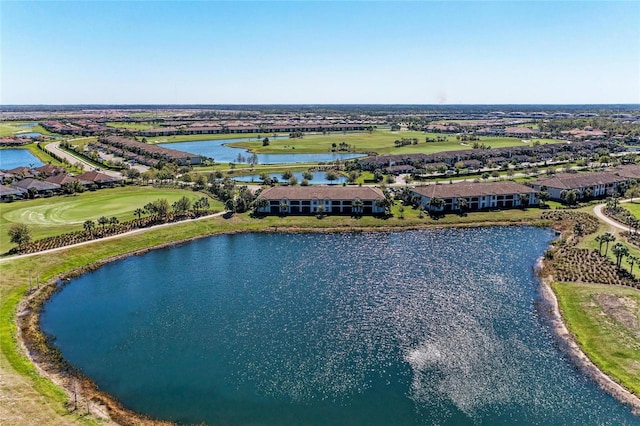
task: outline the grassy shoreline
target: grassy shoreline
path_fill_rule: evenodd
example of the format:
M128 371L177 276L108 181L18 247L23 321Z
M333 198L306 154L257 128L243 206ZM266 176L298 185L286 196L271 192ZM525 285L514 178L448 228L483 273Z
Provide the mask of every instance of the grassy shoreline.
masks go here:
M64 249L55 256L44 255L6 261L0 264L0 297L3 301L0 307L0 352L4 359L0 359L0 374L24 379L21 387L22 393L28 394L39 403L29 403L22 401L17 405L32 418L43 424L50 424L51 416L75 424L98 424L102 421L90 416L69 415L66 407L69 397L58 385L40 375L34 365L21 351L18 334L16 313L24 300L30 278L36 273L42 282L53 283L61 277L91 268L109 261L170 245L176 245L193 239L226 233L249 232L361 232L378 231L393 232L411 229L423 229L460 226L526 225L549 226L548 222L539 221L539 210L519 211L508 211L506 217L498 218L495 212L471 214L465 217L449 216L439 221L420 219L409 208L404 219L396 217L386 220L370 218L353 219L348 217L329 217L319 220L314 217L267 217L255 220L245 215L236 215L229 219L217 218L193 222L183 222L161 229L152 229L143 234L132 237L124 237L75 249ZM4 408L0 407L0 419L4 419ZM45 404L50 406L47 410L38 408ZM142 417L135 417L140 422L149 420ZM128 412L126 416L135 414Z

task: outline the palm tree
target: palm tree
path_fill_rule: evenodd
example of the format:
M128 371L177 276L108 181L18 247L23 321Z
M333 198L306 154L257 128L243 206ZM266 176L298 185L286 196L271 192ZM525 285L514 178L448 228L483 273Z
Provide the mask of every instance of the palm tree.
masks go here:
M602 235L606 244L605 256L607 256L608 253L609 243L615 241L616 239L614 235L608 232L606 232L606 233Z
M445 201L442 198L436 197L430 199L428 203L430 211L431 210L439 211L443 209L445 205Z
M98 220L98 223L102 226L102 230L104 230L105 226L109 223L109 219L105 216L101 216Z
M636 256L632 255L627 255L627 261L629 262L630 266L630 274L633 274L633 268L635 263L639 261L640 261L640 258Z
M467 208L468 206L468 202L466 198L457 198L456 203L460 212L460 215L462 215Z
M286 201L282 201L279 206L280 208L280 212L282 213L286 213L288 209L288 203Z
M141 208L137 208L134 212L134 216L135 214L138 218L138 220L140 220L142 215L145 214L145 210Z
M601 250L603 243L604 245L605 239L603 235L597 235L594 240L598 243L599 243L599 249L598 251L600 255L602 255Z
M109 219L109 224L113 227L114 227L119 224L119 220L118 218L114 216Z
M524 209L528 205L529 195L525 193L520 193L522 194L518 194L518 198L520 203L521 208Z
M87 232L91 235L93 235L93 230L95 227L95 222L92 220L86 220L83 224L83 226L86 232Z
M353 213L362 213L362 211L363 203L361 199L357 198L352 202Z
M629 254L629 250L628 249L625 245L620 242L618 242L612 247L612 251L616 258L616 266L619 270L620 268L622 259Z

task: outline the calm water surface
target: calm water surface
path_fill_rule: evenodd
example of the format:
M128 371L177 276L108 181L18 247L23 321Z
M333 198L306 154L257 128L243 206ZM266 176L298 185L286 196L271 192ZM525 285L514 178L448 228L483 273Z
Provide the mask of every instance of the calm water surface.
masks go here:
M330 181L325 178L325 172L312 172L314 178L309 181L312 184L340 184L348 180L345 176L341 175L334 181ZM235 180L241 182L250 182L261 183L262 181L259 175L247 175L243 176L232 177ZM269 173L270 178L277 178L279 182L283 182L287 181L283 178L281 173ZM292 172L293 176L297 177L298 183L302 182L303 178L303 172Z
M133 410L184 423L286 425L558 424L639 424L639 419L581 374L557 350L551 334L534 307L539 291L531 268L553 236L545 229L510 227L365 234L252 234L217 236L115 262L72 281L46 305L41 324L67 359Z
M19 167L39 167L45 164L41 162L41 161L26 149L0 149L0 169L7 170Z
M189 142L181 142L162 144L158 145L168 148L180 150L212 158L217 162L237 162L238 153L245 157L252 155L244 149L223 145L229 143L250 140L245 138L238 139L233 139L213 140ZM364 154L340 153L298 154L293 151L289 154L257 154L259 164L279 164L313 162L325 162L350 159L364 156ZM269 139L287 139L289 137L278 137Z

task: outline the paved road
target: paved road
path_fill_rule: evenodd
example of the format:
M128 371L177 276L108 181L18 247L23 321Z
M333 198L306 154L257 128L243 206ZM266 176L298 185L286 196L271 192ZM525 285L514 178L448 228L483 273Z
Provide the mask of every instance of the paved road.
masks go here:
M60 142L54 142L47 145L45 149L56 155L67 160L70 164L79 165L83 170L87 171L91 171L96 170L95 166L79 157L77 157L65 151L60 148ZM105 170L101 170L101 173L116 177L122 177L121 173L114 171Z
M173 225L210 218L217 217L225 214L227 212L220 212L209 215L184 221L172 222L153 226L145 228L141 228L115 235L107 237L90 240L83 242L42 251L31 253L0 258L0 263L17 259L58 252L67 249L95 243L100 243L104 241L113 239L144 232L154 229L171 226Z

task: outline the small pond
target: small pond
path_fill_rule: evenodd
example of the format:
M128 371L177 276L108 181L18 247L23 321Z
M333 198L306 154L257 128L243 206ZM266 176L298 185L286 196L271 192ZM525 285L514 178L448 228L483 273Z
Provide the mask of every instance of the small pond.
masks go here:
M45 164L26 149L0 149L0 170L7 170L19 167L39 167Z
M325 178L325 172L312 172L313 178L308 183L315 184L341 184L347 182L347 178L343 175L339 175L338 180L330 181ZM232 178L239 182L258 183L262 183L262 180L259 175L247 175L243 176L239 176ZM269 173L270 178L277 178L279 182L284 182L287 180L283 178L281 173ZM299 183L301 183L303 179L303 172L292 172L293 176L295 176Z
M221 163L232 162L238 162L238 156L239 154L246 158L252 154L243 149L231 147L224 144L250 140L245 138L237 138L235 139L209 140L189 142L163 143L158 145L167 148L179 150L212 158L217 162ZM311 163L326 162L356 158L365 156L364 154L346 153L329 153L303 154L297 154L292 149L292 153L282 154L257 154L259 164ZM287 137L269 138L272 139L287 139Z

